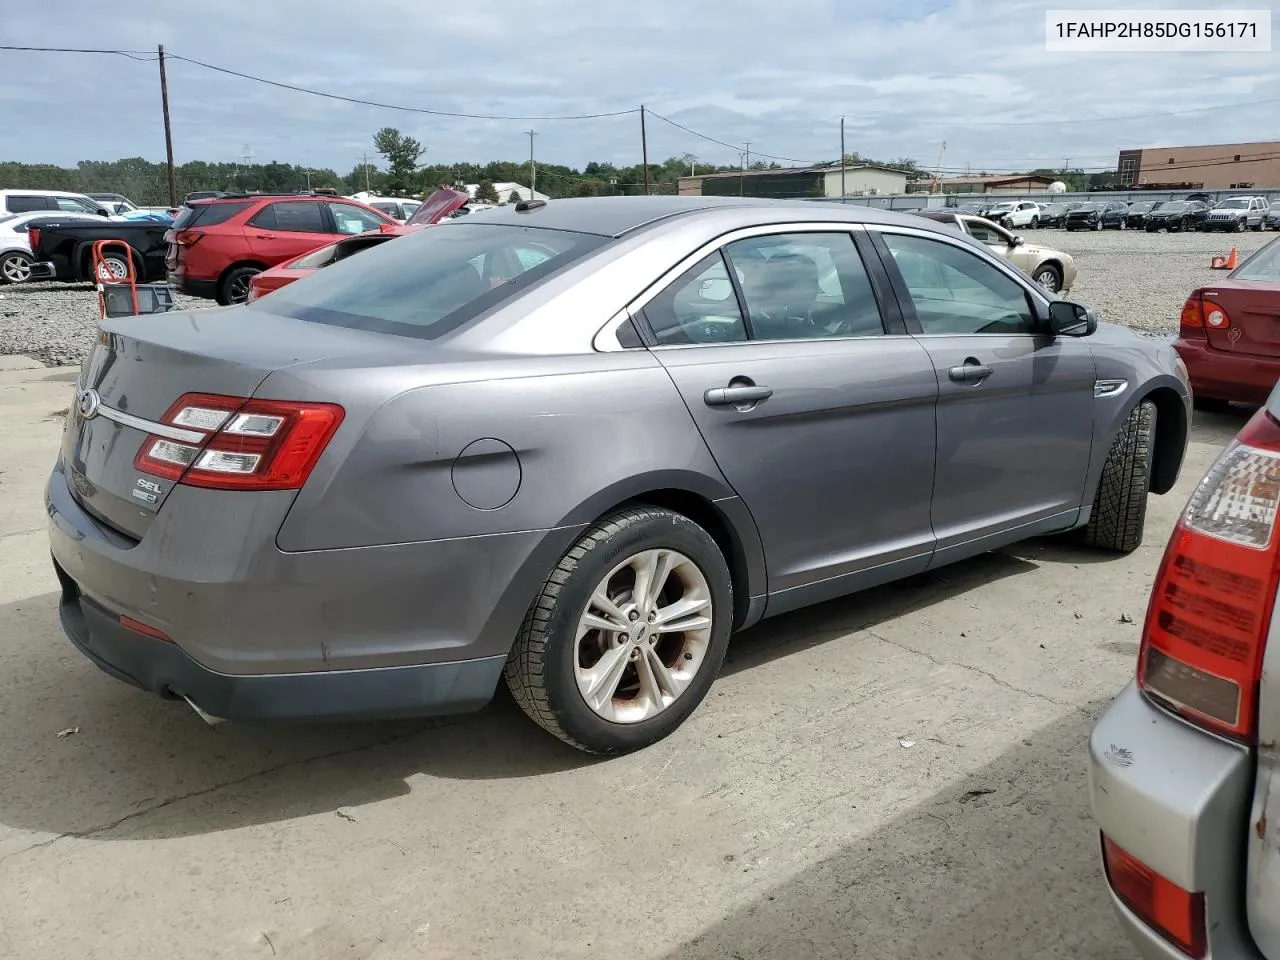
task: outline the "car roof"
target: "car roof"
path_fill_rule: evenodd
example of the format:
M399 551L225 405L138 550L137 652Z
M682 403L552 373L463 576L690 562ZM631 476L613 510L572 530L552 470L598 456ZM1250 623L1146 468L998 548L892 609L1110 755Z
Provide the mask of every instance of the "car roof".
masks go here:
M822 221L920 226L919 221L907 214L859 205L832 202L723 197L665 197L611 197L550 200L535 208L522 210L523 204L501 206L488 212L482 220L456 221L484 225L509 224L586 233L615 238L676 218L714 220L723 224L725 230L760 224Z

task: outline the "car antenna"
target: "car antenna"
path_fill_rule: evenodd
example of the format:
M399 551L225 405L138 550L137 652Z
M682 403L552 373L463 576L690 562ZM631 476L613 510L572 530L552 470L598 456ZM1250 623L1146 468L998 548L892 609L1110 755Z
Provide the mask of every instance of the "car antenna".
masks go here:
M518 200L515 206L516 212L528 212L542 208L547 205L547 201L542 199Z

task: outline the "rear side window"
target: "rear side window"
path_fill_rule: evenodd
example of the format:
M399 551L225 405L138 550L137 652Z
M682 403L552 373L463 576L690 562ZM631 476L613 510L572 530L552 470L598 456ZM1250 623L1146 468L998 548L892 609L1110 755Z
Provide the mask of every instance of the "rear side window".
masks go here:
M1236 279L1260 281L1280 281L1280 241L1272 241L1238 268L1232 276Z
M326 233L330 231L323 214L321 203L309 201L283 201L269 204L249 221L249 225L263 229L291 232Z
M172 224L175 229L199 225L204 226L213 226L227 221L252 206L252 201L230 202L201 204L184 208Z
M42 196L20 195L12 195L7 198L6 205L9 212L18 213L47 210L55 208L50 198Z
M425 229L384 243L353 258L344 259L250 304L250 308L318 323L424 339L436 339L590 253L607 242L606 238L587 234L514 226L453 224ZM526 270L530 250L545 254L547 258Z

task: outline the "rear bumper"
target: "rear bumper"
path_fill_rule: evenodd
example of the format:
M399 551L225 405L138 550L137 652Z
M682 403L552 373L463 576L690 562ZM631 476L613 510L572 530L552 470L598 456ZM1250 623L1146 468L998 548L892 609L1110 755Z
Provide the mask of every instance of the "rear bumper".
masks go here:
M184 694L209 714L234 718L351 717L450 713L478 708L492 696L520 623L546 576L577 535L578 527L359 548L284 552L274 538L295 497L289 492L253 496L177 486L140 540L128 540L88 515L71 493L61 465L56 466L45 491L51 551L63 588L62 621L71 641L106 671L136 685L164 695ZM160 641L120 626L120 615L135 619L173 640Z
M376 669L247 676L221 674L199 664L174 644L130 630L101 606L81 595L78 585L55 565L62 589L58 612L65 633L80 652L109 676L166 698L185 697L206 713L219 718L248 721L311 719L385 718L466 712L480 709L491 700L505 664L504 656L445 663Z
M1255 404L1265 404L1280 377L1280 358L1268 358L1242 354L1232 354L1211 348L1206 341L1190 340L1179 338L1173 346L1187 367L1194 394L1201 397Z
M1243 897L1244 847L1255 764L1249 751L1196 730L1149 703L1131 682L1101 716L1090 737L1089 786L1094 817L1103 834L1155 871L1186 890L1205 894L1210 955L1217 960L1263 960L1247 930ZM1122 925L1142 956L1154 960L1185 960L1185 956L1112 895Z
M40 262L33 262L30 266L30 280L52 280L57 278L57 271L56 264L50 261L44 261Z
M216 281L197 280L188 278L181 273L169 272L167 276L167 282L182 293L189 296L207 299L215 299L217 294L217 285Z

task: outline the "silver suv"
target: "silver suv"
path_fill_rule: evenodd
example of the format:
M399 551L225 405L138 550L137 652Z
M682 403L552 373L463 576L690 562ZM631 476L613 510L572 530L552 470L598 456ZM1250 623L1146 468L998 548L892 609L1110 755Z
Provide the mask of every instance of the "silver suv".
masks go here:
M1090 744L1090 790L1094 816L1099 827L1105 875L1124 928L1146 958L1280 959L1280 695L1280 644L1268 643L1280 625L1273 613L1280 571L1280 536L1275 528L1280 504L1280 398L1278 389L1216 461L1191 497L1174 530L1155 580L1140 648L1136 678L1106 710L1093 731Z
M1265 197L1233 197L1221 202L1208 213L1200 228L1204 231L1233 231L1242 232L1249 228L1261 232L1269 210L1269 203Z

